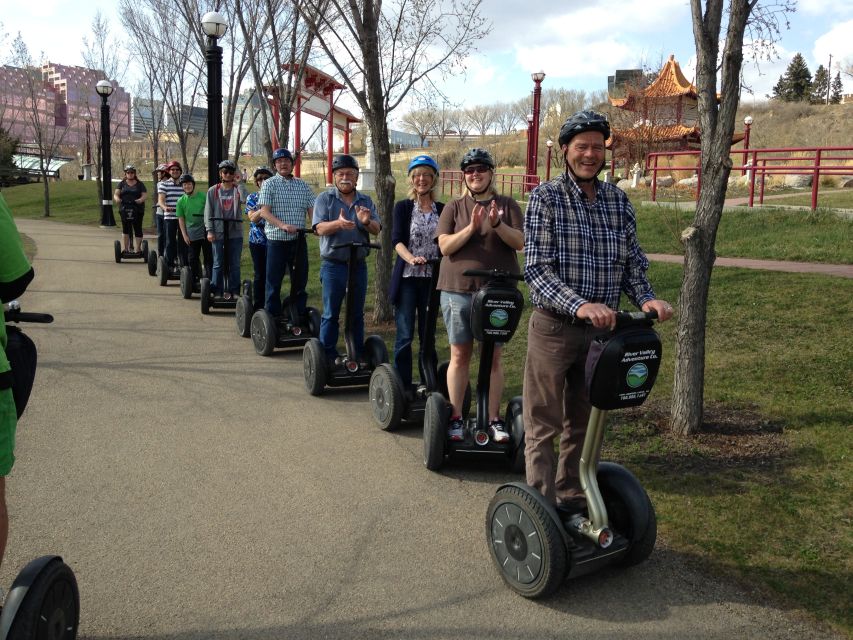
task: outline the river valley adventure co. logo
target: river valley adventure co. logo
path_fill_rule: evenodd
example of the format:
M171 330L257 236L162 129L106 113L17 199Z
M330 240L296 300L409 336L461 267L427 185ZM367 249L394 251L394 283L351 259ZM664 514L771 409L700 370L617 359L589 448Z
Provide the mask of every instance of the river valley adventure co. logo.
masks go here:
M637 388L643 385L648 378L649 372L648 367L643 363L639 362L632 365L628 371L626 377L626 383L631 388Z

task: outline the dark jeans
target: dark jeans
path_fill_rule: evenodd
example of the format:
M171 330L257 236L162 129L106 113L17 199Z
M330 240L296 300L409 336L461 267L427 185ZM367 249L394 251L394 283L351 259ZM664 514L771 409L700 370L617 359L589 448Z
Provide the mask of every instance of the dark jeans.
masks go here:
M157 234L157 251L158 255L164 255L166 234L163 216L155 214L155 223Z
M179 224L177 219L164 219L163 225L165 229L165 257L167 264L171 266L176 264L182 265L187 263L187 247L179 230Z
M223 238L213 241L213 263L211 289L214 294L220 294L227 291L233 295L239 295L241 283L240 278L240 263L243 238L238 237L227 240L227 246ZM225 254L226 250L228 259L228 274L225 273ZM227 276L227 289L224 281Z
M254 310L258 310L263 307L265 287L267 256L267 244L249 243L250 254L252 259L254 268L253 279L252 299Z
M427 310L430 294L431 278L425 277L410 277L401 279L399 294L399 301L396 307L396 339L394 349L394 364L406 388L412 384L412 344L414 336L415 322L417 314L417 331L419 343L419 356L423 349Z
M209 278L211 277L213 261L211 244L205 238L197 240L192 240L188 248L189 259L188 264L191 269L194 281L203 277ZM203 272L200 260L200 255L203 255L204 261Z
M324 309L321 319L319 339L330 359L337 357L337 343L339 335L339 315L346 294L348 269L346 263L338 263L323 259L320 271L320 279L322 284ZM346 309L351 318L351 329L357 353L355 357L361 360L364 341L364 308L367 286L367 269L365 261L355 264L355 280L353 290L353 309Z
M291 289L294 293L294 299L299 315L304 316L307 300L306 288L308 276L307 243L303 235L297 239L290 241L267 240L267 261L265 295L265 309L273 316L282 315L281 292L282 281L286 272L290 269ZM298 247L302 242L299 259L299 264L295 264Z

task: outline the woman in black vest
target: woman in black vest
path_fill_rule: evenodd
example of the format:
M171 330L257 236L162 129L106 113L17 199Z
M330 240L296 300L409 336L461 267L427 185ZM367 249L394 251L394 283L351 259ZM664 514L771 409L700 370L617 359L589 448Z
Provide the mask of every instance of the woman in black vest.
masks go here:
M429 260L441 256L434 238L435 229L444 204L435 200L435 189L438 183L439 167L433 159L426 155L418 155L410 163L408 169L410 187L408 198L397 202L393 214L392 241L397 254L390 285L390 296L396 310L396 338L394 350L394 365L400 375L406 390L410 389L412 381L412 347L416 315L419 346L422 349L432 270Z

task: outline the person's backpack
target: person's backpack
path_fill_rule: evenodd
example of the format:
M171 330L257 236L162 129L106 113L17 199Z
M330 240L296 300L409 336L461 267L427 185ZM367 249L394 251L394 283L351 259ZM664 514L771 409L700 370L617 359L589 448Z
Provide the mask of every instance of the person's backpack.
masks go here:
M33 341L16 326L12 325L6 325L7 336L8 340L5 352L11 367L11 371L0 374L0 389L11 388L16 407L17 415L19 419L25 410L33 386L37 364L37 350Z

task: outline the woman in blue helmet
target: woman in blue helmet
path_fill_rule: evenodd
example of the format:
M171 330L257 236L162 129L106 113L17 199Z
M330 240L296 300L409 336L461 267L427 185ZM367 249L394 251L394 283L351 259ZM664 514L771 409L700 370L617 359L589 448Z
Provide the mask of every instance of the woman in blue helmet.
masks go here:
M435 160L426 155L418 155L408 165L408 175L410 187L407 198L396 203L393 213L392 242L397 254L390 285L390 298L396 309L396 340L394 350L394 365L400 375L406 390L410 389L412 381L412 348L416 315L419 349L423 349L423 338L432 272L432 266L428 264L428 260L440 257L438 246L434 239L435 230L444 204L435 200L435 190L438 184L439 168Z

